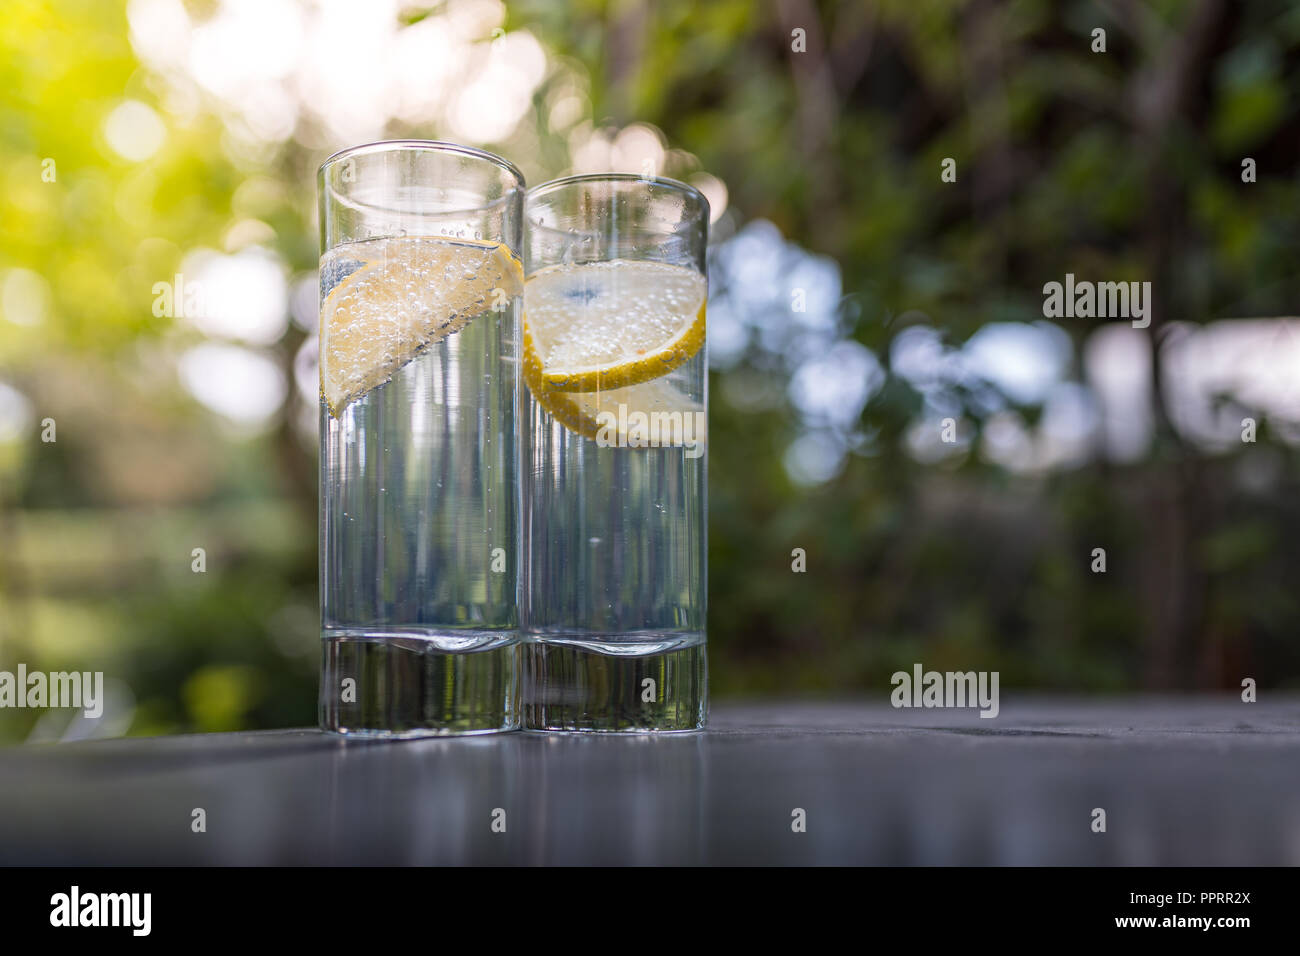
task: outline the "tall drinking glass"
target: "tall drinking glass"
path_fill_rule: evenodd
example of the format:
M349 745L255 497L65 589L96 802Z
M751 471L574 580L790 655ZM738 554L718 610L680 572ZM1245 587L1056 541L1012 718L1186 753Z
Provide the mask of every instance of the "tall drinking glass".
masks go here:
M524 513L524 728L569 731L687 731L702 728L707 714L706 583L707 366L705 340L707 201L697 190L672 180L599 174L556 180L528 193L522 369L526 387L522 426Z
M513 165L488 153L442 142L381 142L343 151L327 160L318 174L321 233L320 580L323 656L319 711L321 728L342 733L393 736L481 733L518 728L518 548L520 491L516 466L523 179Z

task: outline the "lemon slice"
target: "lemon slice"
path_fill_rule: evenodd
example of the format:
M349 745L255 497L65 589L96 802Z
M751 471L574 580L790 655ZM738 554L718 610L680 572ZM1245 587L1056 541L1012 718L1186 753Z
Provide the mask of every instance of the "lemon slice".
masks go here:
M518 259L501 243L445 237L397 237L367 241L331 251L322 262L322 272L328 274L349 264L356 265L324 298L321 308L320 331L321 392L332 414L337 418L348 404L390 379L397 370L434 343L459 330L480 314L505 305L522 291L522 271Z
M707 280L692 268L651 261L615 260L547 268L527 278L526 303L532 345L541 362L540 379L552 390L576 393L618 389L659 378L686 363L698 352L705 340L705 308Z
M567 429L609 447L660 447L681 445L693 450L707 442L707 426L703 406L689 397L665 377L618 388L587 392L569 392L556 389L548 384L541 359L533 341L530 315L524 316L522 371L524 382L539 404Z

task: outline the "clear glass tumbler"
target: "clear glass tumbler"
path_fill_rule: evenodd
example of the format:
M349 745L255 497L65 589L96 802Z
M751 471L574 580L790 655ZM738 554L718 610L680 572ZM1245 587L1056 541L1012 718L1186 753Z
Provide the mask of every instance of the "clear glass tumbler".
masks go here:
M339 152L324 163L318 175L321 233L320 580L323 658L319 706L320 727L340 733L391 736L484 733L518 728L519 601L518 354L522 272L520 249L524 183L514 166L489 153L445 143L408 141L376 143Z
M526 274L521 366L526 387L522 424L523 535L524 729L561 731L690 731L703 727L707 714L706 613L707 365L705 336L707 200L682 182L623 175L593 175L552 181L527 194Z

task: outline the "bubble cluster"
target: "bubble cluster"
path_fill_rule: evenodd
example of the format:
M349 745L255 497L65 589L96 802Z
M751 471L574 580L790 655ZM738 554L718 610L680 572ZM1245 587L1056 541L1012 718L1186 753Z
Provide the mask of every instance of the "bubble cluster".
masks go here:
M395 372L430 345L456 332L491 307L493 291L500 288L510 298L523 291L519 263L502 244L437 237L398 237L365 241L329 251L321 262L322 289L331 288L322 303L321 340L321 388L330 407L336 414L352 400L389 380Z

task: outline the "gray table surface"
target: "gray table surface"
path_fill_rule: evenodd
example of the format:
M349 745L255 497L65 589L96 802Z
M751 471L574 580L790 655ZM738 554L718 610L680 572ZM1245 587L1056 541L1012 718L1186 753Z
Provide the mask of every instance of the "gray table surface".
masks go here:
M1005 697L1000 717L981 720L975 711L891 709L887 704L776 703L716 706L706 733L671 737L508 734L488 737L381 742L342 739L310 730L204 735L37 746L0 750L0 864L1009 864L1242 865L1300 863L1300 697L1247 704L1232 698L1073 700ZM1106 810L1106 832L1093 832L1094 807ZM193 832L194 809L205 810L206 832ZM796 808L806 814L806 833L791 829Z

